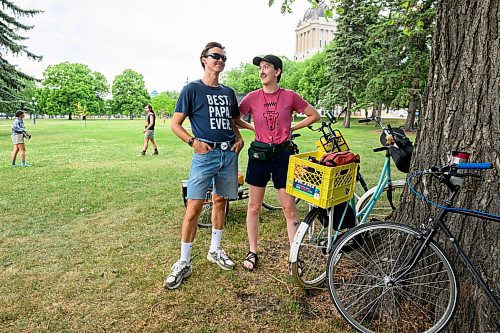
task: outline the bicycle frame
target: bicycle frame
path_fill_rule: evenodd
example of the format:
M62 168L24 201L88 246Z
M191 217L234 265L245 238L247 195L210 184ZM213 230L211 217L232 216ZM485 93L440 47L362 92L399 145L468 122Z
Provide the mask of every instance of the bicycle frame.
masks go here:
M351 206L355 214L355 220L361 219L360 224L366 223L367 220L375 205L380 197L384 192L385 187L389 184L389 189L392 183L391 176L391 166L390 168L391 158L386 146L385 147L373 149L376 151L385 151L386 153L383 167L382 168L377 185L374 191L367 191L362 197L358 199L358 205L356 205L354 198L350 200L348 205L346 205L339 223L338 229L334 232L333 228L334 214L333 208L329 210L328 215L329 222L327 227L323 226L317 231L317 235L313 235L311 231L309 231L309 239L319 239L318 235L322 235L325 229L328 228L327 232L328 238L326 246L326 251L329 252L333 243L334 243L338 236L348 208L348 206ZM363 202L363 199L369 196L371 196L367 204L362 209L358 211L359 203ZM393 209L395 208L392 202L392 194L389 190L388 194L390 203Z
M499 223L500 223L500 216L494 216L490 214L478 211L473 212L453 210L453 201L458 193L458 188L444 201L444 206L440 210L429 226L422 235L424 238L414 248L411 256L399 271L395 272L390 280L396 282L404 277L407 273L411 271L416 264L421 258L425 250L433 239L436 234L441 230L445 234L447 239L451 242L453 247L476 281L481 287L488 297L492 302L497 310L500 311L500 302L497 296L495 295L474 264L465 252L459 242L449 229L444 221L444 217L449 213L453 213L466 216L470 216Z
M391 188L391 166L390 168L391 158L386 147L374 149L377 151L385 150L386 154L384 164L376 187L373 194L370 199L367 205L362 209L358 211L359 208L357 204L356 211L356 219L363 217L360 222L360 224L365 223L373 208L376 203L380 197L386 185L389 184L389 188ZM388 198L392 208L395 209L392 200L392 193L388 191ZM358 201L358 203L361 203L365 197L371 195L371 193L367 191Z
M347 212L348 206L351 206L354 212L356 222L361 218L360 224L365 223L377 202L383 193L387 185L392 190L391 167L391 156L387 147L373 148L374 152L385 151L385 157L384 162L377 185L374 190L368 190L366 183L362 178L358 171L357 179L365 191L365 193L359 197L355 194L358 204L356 204L354 198L349 201L342 214L337 230L334 233L333 226L335 220L333 207L329 209L328 214L329 221L328 226L322 225L315 233L313 228L308 228L307 234L309 239L316 243L321 239L326 227L327 229L326 253L330 251L332 245L338 237L343 222ZM336 118L327 113L330 123L322 122L320 129L314 129L309 125L309 129L323 133L323 136L319 139L324 148L330 142L333 150L337 149L341 151L340 146L336 139L335 130L331 126L336 122ZM380 119L371 119L368 121L375 120L385 133L390 134L391 128L384 128ZM392 208L395 209L392 199L392 191L387 191L388 200ZM359 204L369 197L370 198L365 206L359 210ZM290 262L295 262L297 258L291 254L296 252L291 250ZM299 246L297 242L291 247ZM348 147L346 142L344 146ZM301 232L303 228L296 233Z
M357 220L362 217L359 224L365 224L374 206L384 191L383 191L387 184L391 185L391 172L390 161L391 163L390 155L385 147L383 148L378 148L378 151L385 150L386 154L384 164L376 187L373 192L366 192L358 201L358 205L355 204L354 199L350 199L349 205L355 210L355 219ZM327 251L329 251L333 242L337 239L343 221L347 212L348 206L347 204L341 217L338 229L333 236L332 222L328 224L328 234ZM362 199L371 195L370 199L366 205L362 209L358 211L359 203L363 202ZM330 209L328 217L330 222L334 221L334 213L333 209ZM388 191L389 201L393 209L395 208L392 202L392 193ZM321 233L324 229L324 226L320 231Z

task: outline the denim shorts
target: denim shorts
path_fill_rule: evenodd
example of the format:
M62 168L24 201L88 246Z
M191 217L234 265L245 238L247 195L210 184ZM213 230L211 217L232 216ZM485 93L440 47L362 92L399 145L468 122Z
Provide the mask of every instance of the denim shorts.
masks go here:
M205 199L209 186L213 185L213 192L218 194L226 198L234 199L238 197L238 154L230 150L223 151L219 149L215 149L204 154L194 154L192 160L189 178L187 188L187 199Z
M275 188L279 189L282 188L286 188L286 181L289 162L289 158L294 152L290 149L284 149L269 161L262 161L249 159L246 175L246 182L251 185L259 187L266 187L268 182L272 178Z
M149 138L154 139L155 137L155 131L153 130L147 130L144 135L144 138L147 139Z

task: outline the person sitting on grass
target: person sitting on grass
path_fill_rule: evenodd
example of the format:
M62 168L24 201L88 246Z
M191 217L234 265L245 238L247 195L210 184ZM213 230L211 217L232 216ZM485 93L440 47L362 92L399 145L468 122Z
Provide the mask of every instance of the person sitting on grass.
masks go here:
M24 111L18 110L15 115L15 119L12 126L12 134L11 136L14 147L12 153L12 166L19 166L16 164L17 154L20 153L21 157L21 167L29 167L32 165L26 163L26 151L24 139L25 137L29 139L31 136L25 129L23 120L25 116Z

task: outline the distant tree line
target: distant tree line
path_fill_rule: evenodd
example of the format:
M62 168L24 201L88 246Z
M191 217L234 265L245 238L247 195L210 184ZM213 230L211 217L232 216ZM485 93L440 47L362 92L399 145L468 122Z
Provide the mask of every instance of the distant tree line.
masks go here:
M34 60L42 60L41 56L36 55L27 50L26 46L19 44L26 38L18 34L19 31L27 31L34 28L17 21L22 18L31 17L42 11L36 10L26 10L22 9L10 1L0 0L0 110L8 115L14 114L17 109L23 109L31 113L42 114L52 116L64 115L71 119L75 116L100 115L123 115L131 118L141 116L145 105L151 103L161 116L172 113L178 96L177 92L163 92L156 96L151 98L146 89L144 79L142 75L130 69L124 70L122 74L116 76L111 87L102 73L90 69L87 65L83 64L65 62L47 67L43 74L43 78L39 80L23 73L5 59L5 55L25 56Z
M97 71L93 71L85 64L64 62L56 65L49 65L43 73L43 77L39 84L35 85L34 81L28 81L25 87L18 92L22 101L20 105L31 112L36 101L36 113L51 116L67 116L69 120L76 116L98 115L119 116L132 118L142 116L145 105L151 104L161 117L172 113L178 96L177 92L163 92L154 97L150 96L145 86L143 75L130 69L124 70L121 74L117 75L110 86L103 74ZM15 112L15 108L10 108L11 113Z
M340 106L348 108L344 125L349 128L351 112L363 109L379 116L384 108L408 108L407 129L413 124L416 111L421 108L421 97L424 93L437 0L330 0L331 6L326 8L326 13L336 20L337 30L333 40L323 51L304 61L297 62L284 58L284 72L281 85L296 91L314 106L328 110ZM142 114L144 105L150 103L162 116L172 112L178 96L178 92L164 92L151 99L146 89L143 76L129 68L116 76L110 87L103 74L91 70L87 65L66 63L48 66L39 84L35 85L32 78L18 71L4 60L1 55L7 50L12 53L25 55L36 60L41 58L15 43L23 39L15 31L32 29L15 21L15 17L36 15L39 11L25 11L4 0L0 0L6 9L12 12L14 16L6 16L5 10L0 11L0 22L11 29L0 29L0 82L0 96L3 109L13 112L20 107L30 110L34 106L32 101L36 101L37 112L49 115L67 115L70 119L74 114L138 116ZM246 93L260 87L257 67L250 64L242 64L237 68L223 73L223 82L233 88L239 93ZM294 0L284 0L283 4L284 12Z

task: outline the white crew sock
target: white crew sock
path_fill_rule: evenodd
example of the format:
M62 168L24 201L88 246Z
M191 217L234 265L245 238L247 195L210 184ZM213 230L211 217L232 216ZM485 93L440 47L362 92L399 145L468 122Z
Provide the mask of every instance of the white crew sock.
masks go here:
M194 243L185 243L181 241L181 252L180 261L184 261L188 263L190 263L191 254L192 244Z
M212 228L212 234L210 250L208 251L212 252L216 251L220 246L223 230L219 230Z

